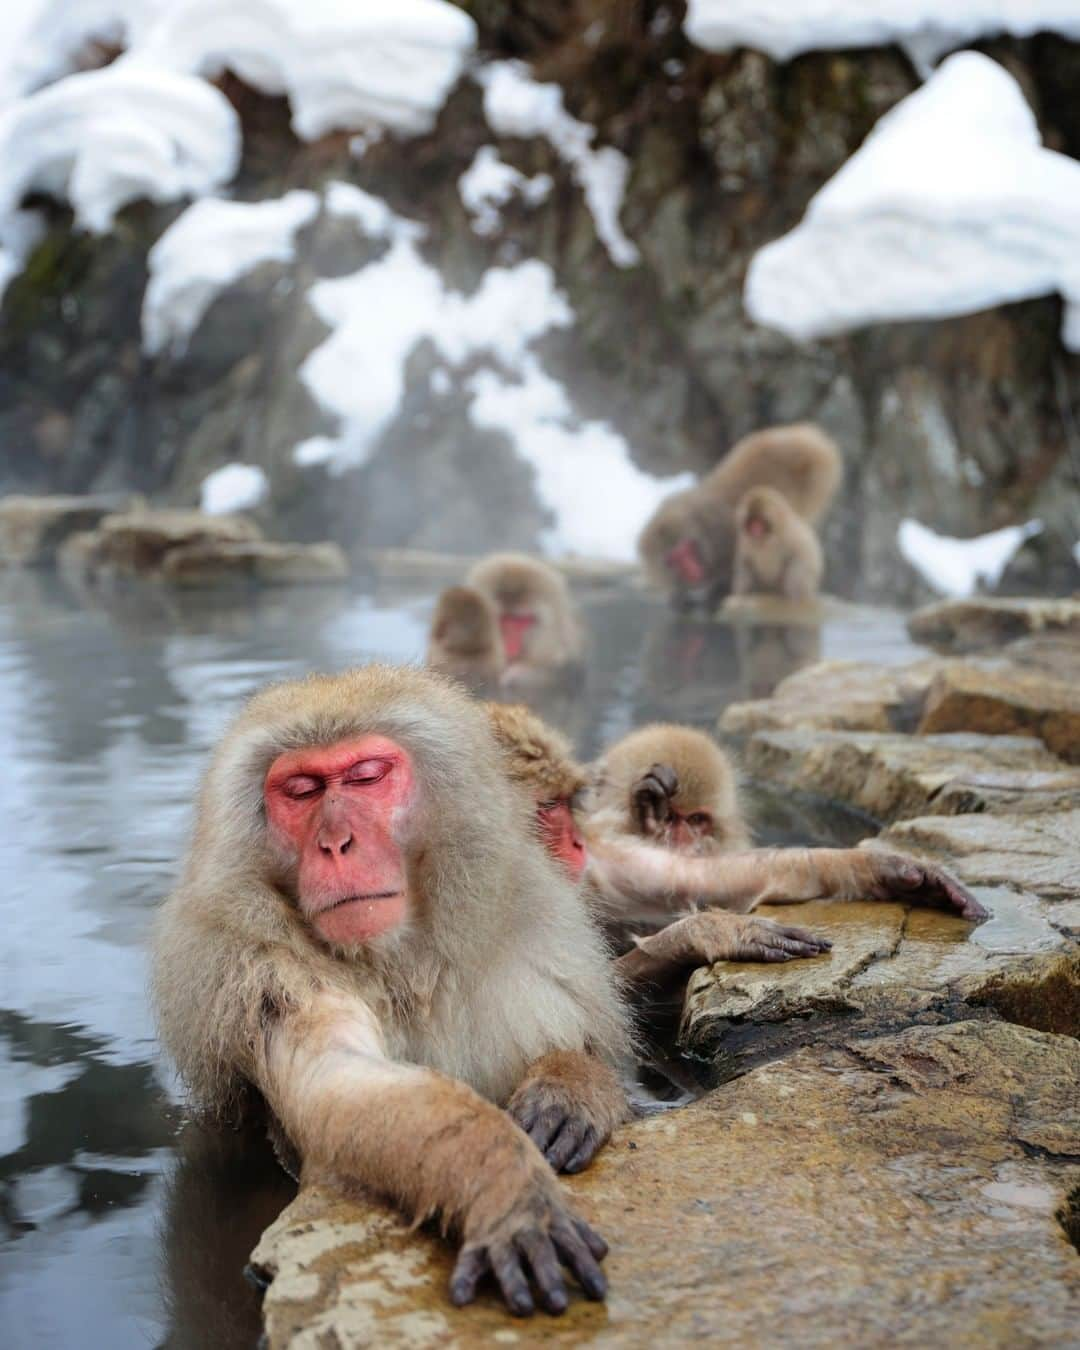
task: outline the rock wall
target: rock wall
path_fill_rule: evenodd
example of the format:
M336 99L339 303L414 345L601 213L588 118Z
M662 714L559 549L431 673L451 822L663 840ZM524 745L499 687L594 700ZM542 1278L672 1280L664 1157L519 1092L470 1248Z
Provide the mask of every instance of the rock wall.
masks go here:
M488 54L529 58L538 77L562 83L570 109L631 160L622 224L643 255L639 267L616 269L599 241L581 191L545 141L501 141L500 155L526 173L550 172L556 189L540 208L511 205L497 236L475 234L456 185L480 145L493 143L473 81L457 88L432 134L404 143L385 139L356 159L344 134L301 145L290 132L287 107L225 80L245 124L245 157L235 194L253 200L346 178L429 226L424 251L453 285L472 290L489 266L537 256L551 264L577 315L577 325L542 340L545 367L565 382L580 415L611 421L627 438L640 465L656 472L709 468L735 438L765 423L808 417L821 421L843 444L849 474L827 529L831 589L865 598L915 599L925 592L895 549L896 522L907 514L946 533L968 535L1040 514L1049 527L1005 585L1070 590L1080 582L1069 548L1080 532L1080 360L1059 345L1060 303L1052 297L943 323L892 325L801 347L747 322L740 305L743 276L755 249L796 224L809 198L858 146L875 121L918 83L906 58L897 50L810 54L781 67L758 53L703 54L685 41L680 4L469 0ZM50 232L5 296L0 321L0 491L139 490L172 505L191 505L204 475L232 459L265 466L273 484L263 523L278 535L338 539L348 546L407 545L451 550L536 545L545 522L526 468L501 436L472 426L460 377L436 393L430 350L413 352L400 411L367 466L337 479L291 462L296 443L334 428L295 375L299 363L327 334L304 297L313 280L352 272L382 250L325 212L301 235L295 263L260 267L214 302L182 358L142 353L139 318L149 248L178 208L131 207L109 237L74 234L67 214L53 205ZM1080 49L1046 36L985 45L1024 83L1050 146L1080 154L1080 124L1070 92L1080 71Z

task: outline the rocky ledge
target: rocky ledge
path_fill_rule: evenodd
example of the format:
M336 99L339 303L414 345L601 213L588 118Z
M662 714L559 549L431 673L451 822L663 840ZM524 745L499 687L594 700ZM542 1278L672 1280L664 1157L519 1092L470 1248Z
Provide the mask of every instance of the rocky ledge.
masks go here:
M1080 667L1080 636L1046 635L1037 601L1015 632L1038 633L966 662L930 657L899 671L834 661L798 672L769 700L729 708L721 725L741 738L748 773L787 792L855 806L886 828L864 844L940 859L972 886L993 917L976 929L946 914L884 903L813 904L770 911L833 937L831 954L782 966L721 963L693 973L678 1032L684 1050L709 1063L718 1087L696 1104L624 1127L589 1172L569 1183L582 1212L610 1240L608 1304L575 1303L561 1320L512 1321L491 1295L462 1313L447 1304L450 1250L434 1233L409 1231L390 1211L365 1199L307 1187L266 1233L252 1259L271 1279L264 1308L270 1348L507 1344L868 1346L899 1343L1055 1346L1074 1340L1080 1309L1080 759L1069 675ZM931 730L948 706L950 731Z

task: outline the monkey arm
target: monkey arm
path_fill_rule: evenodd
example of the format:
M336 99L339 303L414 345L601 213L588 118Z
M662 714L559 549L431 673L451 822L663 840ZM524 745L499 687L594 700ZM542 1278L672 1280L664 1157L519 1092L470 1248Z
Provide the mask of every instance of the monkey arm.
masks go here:
M569 1208L556 1178L534 1145L503 1112L461 1083L420 1067L387 1059L375 1014L360 1000L325 993L281 1016L268 1027L257 1073L261 1089L302 1158L302 1179L348 1180L392 1199L416 1223L438 1214L444 1227L460 1233L463 1244L450 1284L450 1299L459 1305L471 1301L482 1276L492 1270L512 1311L521 1315L533 1312L530 1273L545 1309L560 1312L568 1302L560 1261L571 1269L590 1298L603 1298L607 1286L598 1264L607 1247Z
M512 1118L528 1134L555 1171L574 1173L584 1169L617 1125L629 1117L628 1104L624 1090L612 1068L596 1056L585 1052L553 1051L533 1063L506 1107Z
M765 903L788 903L822 899L849 900L890 900L931 905L959 912L959 916L979 922L988 914L968 891L942 868L905 856L867 849L776 849L704 856L682 854L640 841L589 838L589 873L604 907L612 916L661 918L692 905L721 908L744 914Z

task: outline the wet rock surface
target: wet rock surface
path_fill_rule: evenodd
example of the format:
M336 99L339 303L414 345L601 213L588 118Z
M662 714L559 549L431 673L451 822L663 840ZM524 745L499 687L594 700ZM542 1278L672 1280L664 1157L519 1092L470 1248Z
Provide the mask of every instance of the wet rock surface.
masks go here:
M32 496L12 495L0 499L0 565L19 566L50 566L56 562L57 553L69 538L78 533L93 530L108 515L127 510L133 505L131 498L111 496Z
M1063 634L1080 635L1080 599L1065 599L985 598L942 602L919 610L909 618L908 628L914 640L944 651L961 653L999 648L1003 644L1035 634Z
M1080 761L1080 687L1037 670L984 670L961 664L948 666L936 674L926 694L918 733L969 731L998 735L1014 734L1039 736L1053 753L1072 762Z
M1080 1182L1080 1041L1003 1023L967 1020L807 1048L725 1085L694 1106L624 1127L587 1173L568 1183L580 1212L612 1243L606 1267L612 1289L605 1305L575 1299L562 1319L512 1320L488 1293L472 1308L455 1312L445 1299L452 1250L433 1233L412 1233L383 1206L307 1188L264 1235L253 1261L273 1277L263 1305L270 1348L514 1344L863 1346L892 1344L1059 1345L1072 1341L1080 1311L1080 1261L1065 1232L1073 1213L1069 1198Z
M232 584L289 585L298 584L333 584L347 581L349 574L348 560L343 550L334 543L305 544L283 544L262 540L247 542L229 542L193 544L170 550L161 563L161 576L167 583L186 588L204 588Z

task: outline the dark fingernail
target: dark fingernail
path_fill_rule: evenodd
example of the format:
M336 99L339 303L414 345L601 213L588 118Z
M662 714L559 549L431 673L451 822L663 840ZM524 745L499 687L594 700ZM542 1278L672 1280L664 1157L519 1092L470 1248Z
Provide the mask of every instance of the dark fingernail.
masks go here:
M583 1287L588 1298L595 1301L605 1299L607 1291L607 1282L601 1271L596 1273L583 1282Z

